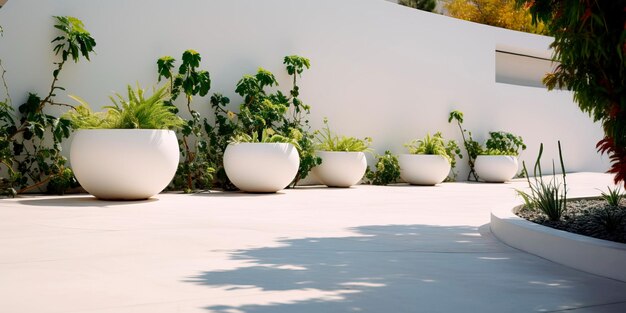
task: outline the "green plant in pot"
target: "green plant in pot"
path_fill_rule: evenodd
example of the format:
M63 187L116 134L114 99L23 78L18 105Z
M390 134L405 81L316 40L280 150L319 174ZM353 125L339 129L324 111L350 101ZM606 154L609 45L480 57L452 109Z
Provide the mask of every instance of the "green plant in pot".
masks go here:
M63 116L70 120L74 128L78 129L73 137L70 150L70 158L76 177L84 189L99 199L110 200L136 200L147 199L162 191L169 183L175 174L179 159L178 145L176 135L173 130L182 126L183 122L164 102L168 95L165 87L155 90L151 96L147 96L142 88L134 89L129 85L127 99L117 93L117 99L111 98L113 105L105 107L105 111L93 112L87 103L78 97L72 97L82 104Z
M263 129L260 134L256 132L248 133L238 133L231 138L224 154L223 166L226 174L231 182L242 191L256 193L271 193L279 191L288 186L297 175L300 162L298 151L298 143L302 135L299 131L294 130L287 136L277 133L271 128Z
M270 72L260 67L255 75L244 75L237 84L235 92L244 99L236 111L229 108L230 99L220 94L214 94L211 98L211 105L214 111L215 125L204 123L209 137L211 153L216 170L216 179L221 188L234 189L225 170L221 157L228 147L232 137L241 133L252 135L261 136L264 130L270 128L278 134L285 137L297 138L298 143L297 147L300 160L298 172L292 182L294 186L301 179L305 178L313 167L320 163L321 159L315 155L313 137L307 117L311 108L300 99L300 88L298 84L298 80L303 72L311 66L309 60L303 57L293 55L284 57L283 62L292 84L288 94L276 89L278 82L275 76Z
M408 183L416 185L435 185L444 181L456 164L456 157L462 158L460 149L455 140L445 140L439 131L432 136L428 133L423 139L415 140L405 145L409 152L408 154L400 154L398 159L401 171L401 178Z
M511 179L515 176L519 169L518 158L519 152L526 149L523 138L508 132L499 131L495 132L489 132L489 137L483 146L478 142L473 140L472 133L463 128L463 113L459 111L452 111L449 116L448 122L456 121L462 135L463 142L468 155L468 164L470 168L468 175L468 180L478 181L480 179L487 182L505 182Z
M367 161L365 156L365 152L371 152L370 146L373 139L368 137L361 139L355 137L339 136L331 131L326 117L324 120L324 128L315 132L316 138L316 155L322 159L322 163L312 169L312 173L322 183L330 187L349 187L358 183L363 177L367 169Z
M494 182L499 183L508 181L514 177L517 173L519 168L518 159L519 151L527 149L523 141L522 137L506 132L498 131L500 132L489 132L489 138L485 144L486 148L481 150L475 161L475 169L478 176L483 180L487 182Z

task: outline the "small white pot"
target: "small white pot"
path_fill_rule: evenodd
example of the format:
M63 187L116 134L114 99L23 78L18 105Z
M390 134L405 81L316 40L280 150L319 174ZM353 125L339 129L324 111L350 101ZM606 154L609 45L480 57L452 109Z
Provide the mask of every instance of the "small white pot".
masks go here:
M398 159L400 168L401 178L407 183L415 185L435 185L443 182L450 172L451 168L450 162L444 157L440 155L414 154L400 154Z
M518 160L516 156L494 155L480 155L476 158L474 166L476 173L480 179L486 182L500 183L509 181L518 173Z
M77 131L74 135L70 148L70 156L71 166L78 181L85 190L99 199L110 200L137 200L146 199L159 193L169 184L176 172L179 160L179 152L177 139L175 133L169 130L133 129L86 129Z
M315 167L312 170L313 175L322 183L330 187L349 187L358 183L364 175L367 167L367 162L364 152L358 152L324 151L316 151L316 155L322 158L322 164Z
M234 144L230 143L227 147L224 154L224 168L227 175L233 184L241 190L246 192L269 193L281 190L288 186L295 177L298 171L300 160L297 149L291 144L287 143L240 143Z

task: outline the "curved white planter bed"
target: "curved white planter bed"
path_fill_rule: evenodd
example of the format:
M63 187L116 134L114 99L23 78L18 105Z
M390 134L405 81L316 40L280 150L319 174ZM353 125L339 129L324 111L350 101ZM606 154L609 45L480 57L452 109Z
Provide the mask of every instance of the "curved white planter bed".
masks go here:
M294 179L298 171L300 159L297 149L293 145L286 143L238 143L228 145L224 154L224 168L228 177L235 186L241 190L246 192L269 193L281 190L288 186L290 182Z
M500 183L506 182L512 179L517 174L518 168L518 160L516 156L494 155L478 155L475 161L474 168L479 178L487 182Z
M510 246L558 263L580 270L609 278L626 282L626 244L617 243L571 233L554 229L531 222L516 216L513 211L520 207L512 208L492 210L490 227L493 234L499 239Z
M77 179L83 188L91 194L100 199L109 200L137 200L146 199L159 193L168 185L175 174L179 160L178 142L175 133L170 130L126 129L88 129L77 131L74 135L70 149L70 157L71 165Z
M367 162L364 152L316 151L317 156L322 157L322 164L315 167L312 170L313 175L322 183L330 187L349 187L358 183L364 176L367 166Z
M398 158L400 169L400 173L401 179L410 184L417 185L435 185L443 182L450 172L451 166L448 160L444 157L440 155L412 154L400 154Z

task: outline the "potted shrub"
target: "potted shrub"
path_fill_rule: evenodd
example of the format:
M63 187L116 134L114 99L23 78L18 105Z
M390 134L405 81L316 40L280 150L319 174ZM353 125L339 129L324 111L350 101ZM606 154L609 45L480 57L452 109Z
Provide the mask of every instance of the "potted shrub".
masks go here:
M325 127L320 131L316 131L316 155L322 159L322 163L312 169L313 175L322 183L330 187L349 187L358 183L363 177L367 168L367 161L364 152L368 151L372 140L368 137L360 139L354 137L338 136L332 133L329 127L327 118L323 120Z
M300 163L300 159L297 148L297 132L292 132L291 138L279 135L270 129L265 129L260 136L258 135L239 134L232 137L224 153L224 169L228 178L236 187L245 192L262 193L272 193L284 189L296 177Z
M72 97L82 104L64 115L77 130L72 140L70 150L70 160L77 179L84 189L99 199L108 200L137 200L146 199L162 191L169 183L175 174L179 160L178 144L174 129L182 126L183 121L162 102L168 96L165 87L155 90L152 96L144 98L144 90L138 87L135 91L128 85L128 99L124 99L121 95L117 94L118 101L111 97L114 106L108 106L106 112L92 112L86 102L79 98Z
M435 185L444 181L456 164L456 156L462 157L460 153L460 149L454 140L450 140L446 142L441 133L437 132L432 137L429 133L422 140L415 140L405 145L409 151L409 154L399 154L400 176L405 182L415 185Z
M463 113L457 110L450 112L448 120L450 124L454 119L458 126L462 136L463 142L468 154L468 164L470 168L467 179L477 181L480 179L487 182L502 183L510 180L515 176L518 171L519 167L517 158L520 150L525 150L526 147L521 136L517 136L508 132L499 131L497 132L489 132L490 137L486 142L484 147L472 138L472 133L463 128Z
M498 131L500 132L489 132L490 138L485 142L486 149L481 149L476 158L474 165L475 171L479 178L487 182L492 182L499 183L511 180L517 173L519 168L518 157L520 149L525 150L526 146L523 142L522 137L506 132Z

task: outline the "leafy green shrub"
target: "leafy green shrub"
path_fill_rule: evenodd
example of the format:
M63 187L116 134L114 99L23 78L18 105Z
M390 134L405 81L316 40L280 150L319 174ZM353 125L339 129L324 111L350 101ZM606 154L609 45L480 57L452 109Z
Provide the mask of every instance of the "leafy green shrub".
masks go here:
M47 189L47 193L52 194L57 194L62 195L66 193L69 189L78 187L80 185L74 175L73 171L69 168L65 168L60 174L53 177L48 183Z
M548 217L552 221L559 221L563 212L565 211L567 202L567 189L565 169L562 154L560 142L558 142L559 156L562 173L562 182L557 182L556 177L547 182L543 180L540 161L543 151L543 145L541 143L534 169L534 177L532 181L528 174L525 162L522 162L523 166L523 172L527 178L530 193L525 192L520 190L516 190L519 195L524 199L525 207L538 210ZM556 174L553 162L553 175L557 175Z
M206 96L210 90L211 84L209 71L200 70L201 56L197 51L189 49L183 52L180 66L175 71L175 59L169 55L157 59L158 80L164 79L168 80L170 98L165 101L166 105L172 108L173 112L178 112L175 102L180 96L184 94L186 111L191 118L185 120L179 132L180 136L179 143L181 155L181 162L172 183L173 189L181 189L188 193L198 189L207 189L213 186L213 175L215 171L214 167L216 163L211 149L207 119L201 117L198 111L192 108L192 103L195 96Z
M595 121L600 121L604 131L604 137L597 145L598 151L608 154L611 164L609 172L615 174L615 184L624 183L626 179L626 91L624 87L626 79L626 51L625 46L626 42L624 1L576 1L554 0L517 0L518 4L528 7L535 23L545 22L550 34L555 37L551 46L554 52L554 60L559 63L554 72L545 76L544 81L549 90L556 88L571 90L580 109L585 112Z
M377 185L386 185L397 182L400 177L400 168L398 158L389 151L385 151L384 155L377 155L376 171L373 171L368 167L366 175L367 180L372 184Z
M525 150L526 147L521 136L516 136L508 132L499 131L497 132L489 132L490 137L485 144L486 148L479 154L488 155L504 155L519 156L519 150Z
M478 142L473 140L471 132L464 129L462 125L463 121L463 113L454 109L449 115L448 122L450 123L455 120L460 130L465 148L468 154L468 164L470 168L467 180L471 180L478 181L478 176L474 168L477 156L482 155L508 155L519 156L519 150L525 150L526 147L521 136L516 136L510 133L501 131L493 132L489 132L489 139L485 142L486 147L484 147Z
M310 111L310 106L306 105L299 98L299 93L298 79L305 69L310 68L310 61L304 57L296 56L286 56L283 61L287 71L292 79L292 87L288 95L278 90L270 92L270 88L279 86L274 74L260 67L255 75L246 75L237 83L235 91L245 100L240 104L238 113L231 111L227 107L231 100L220 94L214 94L211 98L211 105L214 111L215 125L205 123L205 127L209 135L212 153L217 171L217 179L222 187L228 189L235 188L230 183L223 168L222 160L225 149L232 137L241 134L246 134L251 137L261 138L265 129L272 128L278 135L296 139L300 160L299 172L291 185L295 185L300 179L305 178L313 167L321 163L321 158L315 156L314 136L310 129L309 123L306 117ZM298 134L295 138L292 134Z
M139 87L135 90L129 84L128 89L128 101L122 95L116 94L118 100L112 97L113 106L106 106L107 111L103 112L92 112L87 103L79 97L70 96L81 104L81 105L74 110L68 112L63 116L71 121L74 128L79 129L177 129L183 125L183 121L164 104L167 94L166 86L154 91L153 95L148 98L144 96L145 91Z
M625 194L621 192L621 188L619 185L618 187L613 189L609 187L607 187L608 191L607 193L603 192L601 193L601 197L606 201L609 206L616 207L620 206L620 203L622 200L626 195Z
M453 169L456 165L456 156L463 158L458 144L453 140L446 141L440 132L436 132L432 137L429 133L422 139L413 141L404 145L408 149L410 154L419 154L440 155L447 159L450 163Z
M56 92L65 88L58 86L60 74L67 62L71 60L77 63L81 57L89 60L96 43L79 19L68 16L54 16L56 23L54 27L61 33L51 41L54 45L53 52L61 59L54 63L56 68L52 72L52 82L47 95L43 99L34 93L30 93L26 102L18 107L18 113L14 112L5 77L6 72L0 60L1 77L6 97L0 104L0 165L6 169L8 176L0 181L0 193L9 196L25 192L42 187L51 180L66 175L66 158L61 155L61 142L70 136L71 126L69 121L46 113L46 109L50 106L69 106L55 101Z
M344 136L340 137L335 134L333 134L329 127L327 118L324 118L324 128L315 132L317 144L315 146L317 150L326 151L355 152L361 152L370 151L369 145L371 145L372 139L368 137L361 139L353 137L348 137Z

